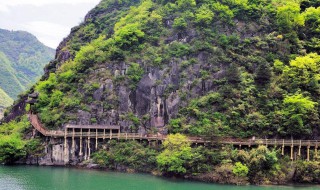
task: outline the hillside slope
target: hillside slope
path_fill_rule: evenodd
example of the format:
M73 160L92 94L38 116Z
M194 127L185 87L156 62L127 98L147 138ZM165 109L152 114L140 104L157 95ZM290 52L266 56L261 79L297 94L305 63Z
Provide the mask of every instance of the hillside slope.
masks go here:
M2 119L3 115L3 110L8 107L12 105L13 101L14 100L10 97L0 88L0 119Z
M54 56L54 50L44 45L37 40L36 37L26 32L20 31L11 31L0 29L0 86L11 98L16 99L18 95L24 91L37 81L39 77L43 74L43 68Z
M3 109L10 106L11 104L12 106L13 101L12 97L11 99L0 87L0 109Z
M250 184L320 183L319 178L320 163L317 149L319 140L319 101L320 58L319 53L320 32L319 28L320 14L319 0L299 1L295 0L135 0L103 0L99 5L88 13L84 22L71 30L71 34L61 43L57 50L56 58L46 66L44 75L40 81L19 98L6 114L0 129L0 163L21 163L47 165L72 165L105 168L111 170L151 172L158 175L182 177L210 182L240 184ZM99 138L97 130L74 130L72 138L58 130L54 134L62 137L46 137L35 133L29 121L40 130L39 118L47 129L63 129L65 124L111 124L121 126L120 136L112 136L118 139ZM39 92L38 100L31 108L27 103L28 97L34 97ZM134 135L126 132L140 132L138 141L127 138ZM209 143L193 143L195 138L205 140L214 140ZM30 109L35 115L28 118L25 111ZM285 145L283 141L269 139L287 139L290 143ZM238 148L231 142L240 141ZM151 141L155 136L160 137L157 141ZM171 133L162 137L158 133ZM81 131L81 138L74 133ZM259 138L266 138L265 145ZM252 136L256 136L256 140L252 143Z
M319 68L320 60L319 51L320 31L318 27L320 16L319 2L315 0L303 1L287 0L283 1L277 0L253 1L241 0L237 1L229 0L159 0L129 1L103 0L97 7L90 11L81 25L72 29L71 34L59 45L56 57L46 68L46 73L42 80L31 89L40 93L38 102L33 111L38 113L43 123L49 128L58 128L69 122L81 124L115 124L121 126L122 131L155 131L196 135L249 137L253 136L272 137L317 138L319 131Z

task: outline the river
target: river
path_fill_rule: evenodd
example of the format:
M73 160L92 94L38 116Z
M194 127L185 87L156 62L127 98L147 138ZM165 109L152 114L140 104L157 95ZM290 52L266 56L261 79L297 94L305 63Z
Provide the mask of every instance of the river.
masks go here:
M0 166L0 190L79 190L281 190L290 190L294 189L301 190L311 190L320 189L319 186L302 187L292 186L268 186L264 187L250 186L235 186L212 184L193 182L182 180L167 179L145 174L132 174L113 172L108 172L89 170L84 170L59 167L47 167L25 166Z

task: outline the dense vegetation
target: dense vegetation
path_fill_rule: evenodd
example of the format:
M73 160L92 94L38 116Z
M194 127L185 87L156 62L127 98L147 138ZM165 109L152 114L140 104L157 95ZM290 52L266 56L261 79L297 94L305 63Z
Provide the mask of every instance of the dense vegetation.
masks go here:
M0 128L0 163L13 163L29 155L38 156L36 155L43 151L39 151L43 148L39 139L32 139L26 140L25 136L30 130L30 124L27 117L23 117L18 120L3 124Z
M115 169L127 171L161 172L167 176L186 176L205 181L213 182L237 184L284 184L291 180L303 183L319 183L319 162L315 161L308 162L300 160L297 162L296 171L293 178L289 174L293 172L294 168L288 156L281 158L280 154L280 149L269 149L263 145L256 148L240 150L234 148L230 146L224 146L220 147L214 146L202 146L194 147L187 141L187 137L180 134L168 135L159 153L159 146L138 143L137 141L127 141L121 142L111 141L93 155L93 161L98 164L101 168Z
M0 86L12 99L16 99L19 94L23 92L34 83L38 80L43 73L43 69L46 64L54 57L54 50L46 46L41 43L32 35L26 32L20 31L16 31L16 32L0 29Z
M124 142L119 142L112 140L107 145L104 149L99 150L98 152L94 153L93 158L94 162L98 164L102 167L105 167L111 169L118 169L124 166L128 167L133 170L140 171L149 172L155 169L156 164L156 160L155 156L157 155L157 150L149 148L142 144L136 141Z
M279 150L262 146L248 150L237 150L228 146L209 145L205 147L193 147L186 139L188 135L202 135L212 138L227 136L245 138L253 136L270 138L319 139L319 129L320 57L319 53L320 27L320 0L135 0L104 0L90 12L80 26L73 28L71 34L59 46L56 59L46 67L47 73L29 90L39 92L39 99L33 108L47 128L56 129L69 122L81 124L113 124L120 125L123 132L169 133L168 138L159 149L135 142L117 142L111 141L100 148L93 156L93 161L103 167L114 169L130 168L139 171L161 171L164 175L195 176L207 181L234 183L283 183L288 180L287 176L296 168L294 181L319 183L319 165L317 161L307 163L300 160L289 166L289 157L279 155ZM19 149L24 150L22 144Z
M142 1L117 1L105 0L90 12L86 21L80 26L74 29L72 34L61 51L71 52L70 58L61 63L56 60L57 67L50 65L51 72L46 79L36 85L35 90L40 92L40 100L35 110L39 113L43 122L49 127L58 127L69 121L77 121L77 112L81 110L93 113L97 106L103 107L105 112L112 110L119 110L119 87L126 86L134 92L142 78L148 75L149 70L158 69L165 71L173 61L178 63L179 70L178 83L168 83L174 76L169 72L156 82L155 86L164 87L164 94L160 97L166 99L175 96L179 96L179 111L167 120L169 132L199 135L250 137L254 135L259 136L275 136L301 138L316 138L319 128L319 69L320 57L316 52L318 51L319 31L317 23L320 16L317 0L304 1L292 0L280 1L276 0L256 1L246 0L232 1L226 0L216 1L212 0ZM113 90L103 90L104 101L97 100L93 95L107 79L113 81ZM145 115L151 117L154 113L139 114L135 111L124 113L120 120L133 113L137 125L143 125ZM125 63L129 66L125 75L120 75L112 68ZM90 121L98 122L103 119L94 113ZM129 119L133 127L135 122ZM149 123L146 128L152 129ZM107 11L115 8L114 12Z

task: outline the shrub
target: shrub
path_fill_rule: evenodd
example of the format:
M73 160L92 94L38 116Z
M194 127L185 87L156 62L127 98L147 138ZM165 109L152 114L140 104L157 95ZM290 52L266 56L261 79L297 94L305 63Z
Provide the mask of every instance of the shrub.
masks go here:
M130 66L129 65L126 75L127 73L127 77L129 80L129 86L131 89L135 89L136 88L138 83L141 79L144 73L143 67L142 69L139 64L135 63L131 63Z
M249 170L247 166L242 164L241 162L236 162L234 166L232 171L233 173L234 174L239 177L246 177L248 174Z
M25 156L26 156L26 153L25 146L27 142L23 139L23 132L31 125L26 117L22 117L20 121L12 121L8 123L6 123L0 126L0 163L12 163Z
M115 32L115 37L114 37L116 45L118 45L121 49L125 50L126 49L131 49L137 47L137 45L141 44L145 34L141 29L141 27L139 23L131 23L133 24L128 24L124 26Z
M149 171L153 170L156 164L156 151L152 149L145 147L140 143L136 141L131 141L123 142L111 141L107 145L107 150L100 150L93 154L93 158L94 162L98 164L102 167L107 167L111 169L115 169L119 166L126 166L132 169L139 171Z
M185 19L180 17L176 18L175 17L173 24L173 28L179 31L182 31L186 29L187 27L187 23Z
M197 11L196 15L195 13L196 21L196 22L200 24L201 25L203 24L208 25L212 22L214 15L214 13L212 12L207 4L203 4Z
M303 161L297 163L297 166L294 178L295 181L301 183L320 183L320 162L314 161L308 161L310 162Z

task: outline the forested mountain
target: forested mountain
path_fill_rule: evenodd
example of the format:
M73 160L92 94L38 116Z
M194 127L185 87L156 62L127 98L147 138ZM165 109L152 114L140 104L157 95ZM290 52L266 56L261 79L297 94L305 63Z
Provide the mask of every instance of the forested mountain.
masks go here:
M65 135L65 145L61 140L51 143L45 138L27 141L23 138L30 124L24 115L29 109L40 118L42 124L48 129L62 129L68 123L83 125L103 124L120 126L122 133L138 132L142 135L149 134L169 134L159 149L157 141L156 148L138 141L105 140L101 142L95 141L93 160L86 160L83 164L94 162L100 166L112 169L126 168L169 175L186 176L212 182L243 184L249 183L260 184L295 182L320 183L319 179L320 163L316 145L314 150L306 149L299 156L293 146L284 148L268 146L250 147L240 150L219 143L218 139L236 139L240 142L253 138L300 139L319 139L320 50L320 0L103 0L87 14L83 23L71 30L71 34L60 43L55 59L46 66L44 76L20 98L7 114L4 121L8 122L1 127L0 136L6 137L7 141L0 139L0 161L11 162L28 155L42 155L40 150L48 150L48 147L56 147L57 155L75 154L82 146L90 153L90 128L88 134L88 140L76 147L77 151L62 151L61 147L74 146L67 144ZM192 146L188 135L217 140L204 146ZM36 104L31 107L25 103L30 93L39 94ZM83 160L80 154L70 159L71 164L76 164ZM52 152L45 152L47 158L52 161ZM314 162L304 162L311 154ZM9 144L11 148L3 149Z
M102 2L86 16L85 20L80 26L73 28L70 36L63 41L58 48L57 59L48 66L45 80L40 81L33 89L41 94L34 110L49 128L57 128L69 122L84 124L119 124L124 131L151 130L154 126L159 131L177 132L195 135L215 135L243 137L257 136L268 137L299 137L310 138L317 137L319 129L319 54L319 26L320 10L318 1L276 0L253 1L249 0L223 0L219 1L207 0L179 0L175 1L163 0L127 1L107 0Z
M12 99L16 99L19 94L23 92L29 88L40 78L43 73L43 68L48 62L54 58L54 50L44 45L36 39L36 37L26 32L22 31L11 31L0 29L0 86Z

